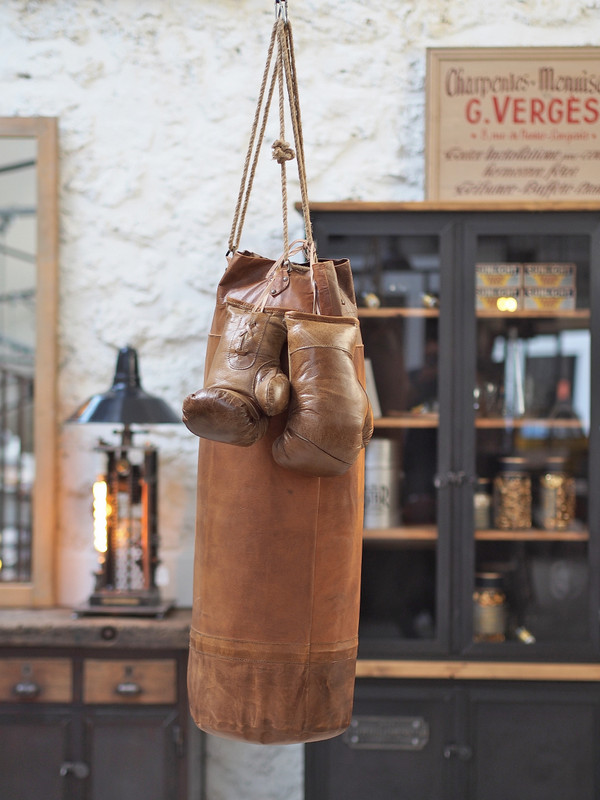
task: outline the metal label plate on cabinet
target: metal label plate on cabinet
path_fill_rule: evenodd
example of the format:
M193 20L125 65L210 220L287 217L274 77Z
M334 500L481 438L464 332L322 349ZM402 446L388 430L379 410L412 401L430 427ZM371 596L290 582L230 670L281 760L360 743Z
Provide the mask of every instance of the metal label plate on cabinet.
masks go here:
M349 728L343 735L343 739L346 745L354 749L379 749L420 750L424 748L429 740L429 724L421 717L399 716L354 716L351 721Z

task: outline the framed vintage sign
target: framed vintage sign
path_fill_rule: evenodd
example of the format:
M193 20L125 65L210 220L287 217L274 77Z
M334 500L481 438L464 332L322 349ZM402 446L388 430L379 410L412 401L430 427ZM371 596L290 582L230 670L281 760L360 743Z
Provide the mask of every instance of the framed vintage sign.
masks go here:
M560 201L600 201L600 47L536 47L532 48L468 48L427 49L426 171L427 200L463 202Z

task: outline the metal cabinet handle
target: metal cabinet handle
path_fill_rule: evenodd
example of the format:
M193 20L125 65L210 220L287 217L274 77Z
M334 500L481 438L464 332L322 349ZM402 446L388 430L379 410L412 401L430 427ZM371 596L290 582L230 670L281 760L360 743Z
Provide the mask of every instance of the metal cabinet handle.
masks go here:
M39 695L41 691L41 686L33 681L24 680L19 682L13 687L12 692L15 696L25 699L32 699Z
M472 749L467 745L460 745L452 743L445 746L443 753L445 759L457 758L461 761L469 761L472 757Z
M90 771L88 765L83 762L64 762L60 767L60 776L65 777L71 775L78 779L84 779L88 777Z
M115 688L116 693L121 696L137 696L141 694L143 690L141 686L137 683L132 681L123 681L118 684Z

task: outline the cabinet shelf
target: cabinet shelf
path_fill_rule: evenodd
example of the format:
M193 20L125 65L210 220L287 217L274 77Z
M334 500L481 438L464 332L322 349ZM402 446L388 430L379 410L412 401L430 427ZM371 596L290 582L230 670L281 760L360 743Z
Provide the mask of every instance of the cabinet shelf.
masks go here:
M436 413L413 413L407 412L396 415L376 418L374 421L374 428L434 428L438 426L439 422L439 415Z
M449 660L439 661L431 660L427 661L368 659L358 659L356 673L359 678L375 677L411 679L515 680L552 681L584 681L595 682L600 681L600 666L596 663L555 663L511 662L505 661L491 662L487 661L475 662Z
M536 319L545 318L589 321L590 317L590 309L558 310L554 311L550 310L528 310L522 309L511 312L496 310L485 310L476 310L476 318Z
M569 429L581 429L581 421L577 419L549 418L533 418L523 417L519 418L509 417L481 417L476 419L475 424L476 428L489 429L520 428L533 426L537 427Z
M528 529L524 530L509 530L488 529L475 531L475 539L482 541L574 541L576 542L589 540L589 532L586 530L567 530L563 531L555 530Z
M407 526L392 528L375 529L367 528L363 531L363 540L389 541L403 541L407 542L428 541L437 541L437 527L434 525L421 525L419 526Z
M439 317L439 309L435 308L399 307L388 307L384 308L358 308L358 318L385 318L396 317L419 318L435 318Z
M477 318L510 319L549 319L580 320L585 322L590 320L590 309L558 310L527 310L523 309L512 312L485 309L476 311ZM439 318L439 308L400 307L368 308L359 307L357 312L359 318L386 318L395 317L418 318Z

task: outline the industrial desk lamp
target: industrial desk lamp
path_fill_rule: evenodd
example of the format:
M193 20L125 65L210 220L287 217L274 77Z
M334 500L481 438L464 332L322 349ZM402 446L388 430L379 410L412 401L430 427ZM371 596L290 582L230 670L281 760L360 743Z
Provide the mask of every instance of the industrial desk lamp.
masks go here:
M77 423L109 423L122 425L120 445L110 445L101 440L97 448L106 455L106 472L93 484L93 516L94 546L98 554L98 569L95 573L95 588L87 603L75 609L77 615L96 614L112 614L163 617L173 603L162 600L155 579L158 557L157 494L158 484L157 449L147 444L142 448L134 446L131 425L149 425L181 422L180 417L162 400L145 392L141 386L136 349L125 347L119 351L112 388L105 393L94 395L79 407L67 421Z

